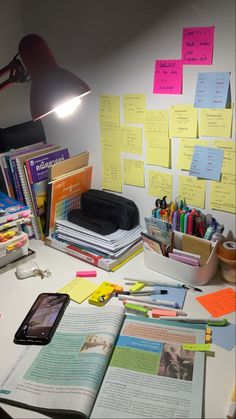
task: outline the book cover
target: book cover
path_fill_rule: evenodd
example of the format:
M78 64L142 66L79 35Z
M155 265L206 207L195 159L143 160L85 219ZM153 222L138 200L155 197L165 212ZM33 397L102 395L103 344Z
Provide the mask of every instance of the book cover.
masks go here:
M41 232L42 238L44 237L46 225L46 205L48 177L48 170L52 165L65 160L69 159L69 152L68 148L64 148L53 151L48 151L48 152L31 158L26 160L24 164L24 167L26 179L33 203L39 228Z
M92 174L92 166L87 166L85 167L73 172L62 178L49 182L49 191L47 203L48 208L47 209L46 232L45 235L47 236L53 231L55 223L56 218L65 219L69 211L76 208L80 208L80 200L81 194L91 188Z
M29 217L30 215L30 211L29 207L25 205L10 197L2 192L0 192L0 224L3 224L17 219L23 217Z
M74 156L73 156L68 159L58 163L56 163L52 166L49 167L48 172L48 181L51 181L63 176L75 170L77 170L86 166L88 166L89 158L89 152L86 151Z

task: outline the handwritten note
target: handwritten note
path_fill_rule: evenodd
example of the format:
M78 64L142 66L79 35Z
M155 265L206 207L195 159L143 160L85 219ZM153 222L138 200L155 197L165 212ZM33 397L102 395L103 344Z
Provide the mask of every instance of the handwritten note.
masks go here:
M235 175L236 167L235 163L236 161L236 142L231 140L227 141L228 140L216 140L212 142L212 146L223 150L224 152L224 156L222 168L221 172L227 174Z
M221 181L219 182L215 181L211 181L210 190L210 208L235 214L236 212L236 197L235 193L236 187L236 178L235 174L229 175L231 174L222 174Z
M182 94L183 76L183 69L182 60L155 60L154 82L153 89L153 93L166 94Z
M128 185L136 186L141 187L145 187L144 170L144 161L127 159L124 159L123 164L123 169L124 183Z
M148 170L148 193L150 196L159 197L167 196L167 200L169 203L172 199L172 185L173 177L171 174L165 173L160 172L152 170Z
M144 126L145 136L147 140L156 138L159 136L164 137L168 137L169 131L168 111L166 110L147 110L145 116L145 122Z
M135 127L122 125L121 128L121 151L129 153L138 154L142 154L142 128Z
M196 297L196 299L211 315L212 316L217 317L231 313L235 311L236 309L236 291L235 291L231 288L226 288L222 290L221 290L202 296Z
M232 129L232 109L201 109L199 123L199 136L217 137L221 137L230 138Z
M102 167L102 189L108 190L121 193L122 191L122 177L121 166L119 165L109 165L103 164Z
M180 169L185 170L189 170L191 163L195 144L196 145L200 145L206 147L208 146L208 142L205 140L194 139L184 138L185 139L180 139L179 144L178 156L177 167Z
M105 115L109 114L114 115L119 115L120 113L120 96L106 95L102 95L104 96L100 96L99 101L99 111L101 115Z
M211 65L213 58L214 34L214 25L209 27L193 27L183 28L182 43L182 56L183 64L192 65Z
M147 164L151 165L155 165L169 168L170 166L171 151L170 150L170 139L168 138L157 137L157 138L150 139L147 141L146 148L146 158Z
M191 138L197 138L197 128L198 116L197 109L190 105L177 105L170 108L170 137Z
M123 104L124 122L128 124L144 124L145 120L146 104L146 96L143 94L130 94L128 95L124 95L123 98Z
M179 196L184 197L186 201L187 205L202 208L206 207L205 206L205 191L206 185L205 180L189 176L179 176Z
M196 89L195 96L194 106L198 108L223 108L230 107L231 102L230 85L230 72L212 72L210 73L199 73L198 76Z
M199 146L195 145L189 174L200 178L214 180L219 180L220 178L223 159L224 155L224 151L220 149Z

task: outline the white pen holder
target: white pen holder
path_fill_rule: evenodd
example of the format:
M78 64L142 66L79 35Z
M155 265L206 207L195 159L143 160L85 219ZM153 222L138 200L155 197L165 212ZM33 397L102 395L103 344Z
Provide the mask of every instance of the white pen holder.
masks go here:
M216 243L212 243L212 251L208 260L206 264L198 267L189 265L169 258L165 256L160 255L153 251L144 247L144 260L145 266L160 273L164 275L193 286L200 286L205 284L213 278L217 271L218 265L218 261L217 250L218 242L214 242ZM181 248L182 233L175 232L176 239L176 247Z

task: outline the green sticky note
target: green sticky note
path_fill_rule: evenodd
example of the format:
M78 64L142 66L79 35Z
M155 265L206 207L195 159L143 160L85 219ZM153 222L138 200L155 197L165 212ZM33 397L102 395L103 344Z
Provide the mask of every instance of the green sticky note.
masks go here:
M182 348L186 350L199 351L210 351L210 345L209 343L207 344L184 344L183 343Z

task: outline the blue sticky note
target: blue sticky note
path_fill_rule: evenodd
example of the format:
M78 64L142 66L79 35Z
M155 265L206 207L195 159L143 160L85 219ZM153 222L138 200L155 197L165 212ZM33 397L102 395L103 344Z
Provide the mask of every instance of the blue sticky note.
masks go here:
M154 287L154 290L166 290L169 292L166 294L161 295L163 294L152 295L151 299L154 301L156 300L167 301L171 301L177 303L179 306L181 310L183 307L187 291L181 288L170 287L160 286L159 285Z
M195 145L191 163L190 168L189 174L196 177L206 179L219 181L220 179L221 172L224 155L224 150L216 148L207 147Z
M220 109L232 106L231 105L231 100L230 77L230 72L212 72L208 73L199 73L198 76L196 89L195 96L194 107L201 108L216 108Z
M236 338L236 333L235 324L230 324L228 325L223 327L215 326L209 326L212 330L212 343L217 345L225 349L230 351L235 346Z

